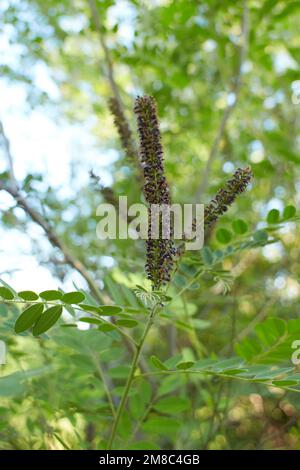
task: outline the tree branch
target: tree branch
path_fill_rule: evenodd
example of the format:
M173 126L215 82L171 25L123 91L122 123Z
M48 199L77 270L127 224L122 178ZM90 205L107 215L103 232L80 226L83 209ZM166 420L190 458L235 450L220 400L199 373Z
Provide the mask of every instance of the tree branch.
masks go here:
M66 263L68 264L81 274L86 281L91 291L98 300L101 300L101 296L98 287L93 279L80 261L73 256L65 245L57 235L51 226L40 213L35 210L22 195L19 189L19 186L15 177L13 165L13 157L10 148L10 143L5 133L3 124L0 119L0 131L4 144L4 148L8 162L10 181L8 183L0 179L0 190L3 190L10 194L15 200L18 206L22 208L29 217L43 229L48 239L52 245L60 249L64 256Z
M42 215L33 208L31 206L28 202L25 197L23 197L18 189L6 184L0 180L0 190L4 190L12 196L20 207L22 208L29 217L43 229L48 239L52 245L60 249L64 256L66 263L68 264L81 274L86 281L89 287L97 299L101 301L101 295L99 294L99 290L95 282L89 274L81 262L73 256L65 245L60 239L48 222L44 219Z
M231 91L234 95L235 98L233 104L228 104L224 111L218 130L212 145L200 185L196 193L196 199L200 200L207 188L209 175L215 158L217 156L220 144L230 117L237 103L242 83L242 69L246 59L248 47L249 25L249 14L247 0L243 0L243 11L241 29L241 38L242 42L240 47L238 71L237 71Z
M113 112L115 119L118 123L122 123L122 127L126 134L125 144L121 128L121 133L118 124L117 126L120 137L121 143L126 154L130 153L135 159L140 173L140 164L137 146L133 138L130 124L125 114L125 108L120 93L119 88L116 82L113 63L105 39L100 22L95 0L87 0L90 7L92 18L96 28L104 55L106 65L108 82L110 86L113 97L110 106Z
M107 68L107 74L112 93L114 97L118 102L122 110L124 110L124 108L119 91L119 89L116 83L114 76L114 70L113 65L108 48L106 44L104 36L102 30L96 5L95 0L88 0L92 16L97 32L99 36L101 46L103 50L106 64Z

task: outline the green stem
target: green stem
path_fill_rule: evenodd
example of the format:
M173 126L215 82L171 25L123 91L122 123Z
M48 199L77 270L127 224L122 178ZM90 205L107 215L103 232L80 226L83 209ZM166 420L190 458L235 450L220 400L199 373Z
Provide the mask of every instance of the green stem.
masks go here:
M64 448L66 450L71 450L70 448L59 435L55 432L52 433L52 434L60 443Z
M155 305L152 309L150 313L148 321L146 325L142 336L136 348L133 359L130 371L121 400L118 407L116 415L111 432L107 448L108 450L112 449L116 435L119 423L122 416L123 411L126 404L129 393L130 392L136 370L144 344L150 329L153 324L157 311L158 305Z
M113 418L115 418L116 415L114 403L112 397L111 392L107 383L104 372L96 355L91 351L90 350L90 354L92 359L99 374L99 378L100 378L103 385L106 396L110 406Z
M200 275L204 273L203 270L202 266L195 274L189 282L173 297L171 301L170 299L169 305L176 299L180 297L181 297L182 294L197 280Z
M143 379L141 378L163 375L167 376L172 374L185 375L189 374L198 375L202 375L215 376L230 380L237 380L250 383L262 384L268 387L274 387L274 384L270 381L265 381L262 379L258 381L256 378L255 382L248 378L235 375L229 375L222 373L213 372L210 370L201 369L203 370L196 370L189 369L185 370L171 370L152 372L139 374L134 377L134 380ZM276 388L278 388L287 391L292 391L300 394L300 389L297 389L291 386L279 385L277 383Z
M133 431L129 437L127 441L126 446L135 439L135 437L141 426L147 418L149 414L153 407L153 405L157 397L155 394L150 401L145 411L141 417L136 424L136 425Z

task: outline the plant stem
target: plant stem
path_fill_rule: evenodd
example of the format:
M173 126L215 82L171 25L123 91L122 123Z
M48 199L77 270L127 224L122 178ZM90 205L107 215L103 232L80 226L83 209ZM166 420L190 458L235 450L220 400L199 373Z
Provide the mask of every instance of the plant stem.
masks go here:
M115 408L110 389L106 380L106 378L104 372L96 355L91 351L90 353L92 359L99 374L99 378L101 379L108 402L111 409L112 415L114 419L116 415Z
M70 448L59 435L55 432L52 433L52 434L60 443L64 448L66 450L71 450Z
M127 441L126 446L131 442L133 441L136 435L140 428L140 427L147 418L151 410L152 410L153 406L154 403L157 398L156 394L155 394L150 401L145 411L141 417L138 421L132 433L129 437Z
M113 425L107 448L108 450L112 449L116 435L119 423L132 385L135 373L140 356L146 339L150 329L153 324L156 314L158 310L158 303L152 309L150 313L149 318L141 338L137 345L134 355L130 371L120 403L118 407L115 419Z

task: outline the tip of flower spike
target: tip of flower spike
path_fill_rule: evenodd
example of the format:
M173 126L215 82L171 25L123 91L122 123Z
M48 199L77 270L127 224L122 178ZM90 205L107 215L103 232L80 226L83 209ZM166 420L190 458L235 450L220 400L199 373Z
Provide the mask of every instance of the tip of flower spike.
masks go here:
M244 168L238 168L233 175L231 179L228 180L224 188L219 189L214 199L212 199L205 209L205 226L208 227L214 223L217 219L227 211L229 207L235 200L238 195L245 191L248 185L253 177L252 167L248 166Z

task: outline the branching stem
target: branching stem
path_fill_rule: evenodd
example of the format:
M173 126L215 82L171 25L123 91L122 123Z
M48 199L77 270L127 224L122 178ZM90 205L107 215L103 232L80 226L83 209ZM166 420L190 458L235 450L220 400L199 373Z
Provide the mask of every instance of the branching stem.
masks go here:
M107 448L109 450L111 450L114 444L115 439L119 423L122 416L123 411L126 405L128 397L134 378L135 374L142 350L148 334L153 324L159 308L159 304L156 304L152 309L149 316L148 320L141 338L137 345L137 347L133 359L130 371L124 390L116 415L111 432Z

